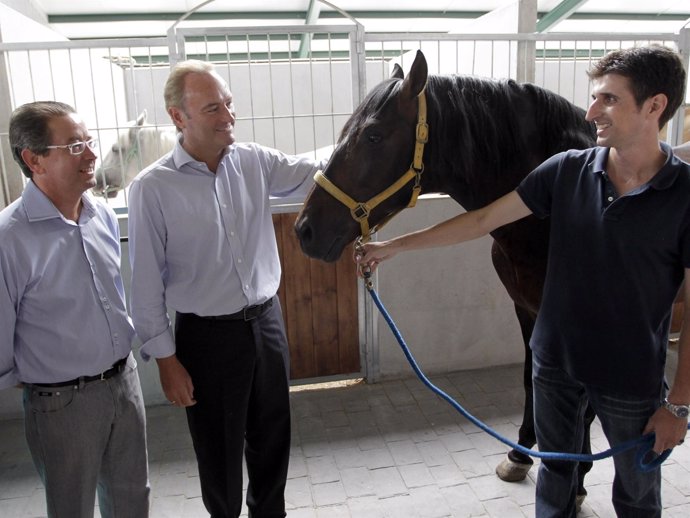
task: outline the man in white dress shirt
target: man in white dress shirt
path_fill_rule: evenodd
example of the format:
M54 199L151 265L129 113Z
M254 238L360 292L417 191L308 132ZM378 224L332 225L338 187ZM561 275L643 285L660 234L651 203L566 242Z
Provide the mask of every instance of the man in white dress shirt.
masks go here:
M142 356L156 358L164 394L172 404L185 408L198 462L203 501L212 518L236 518L242 507L242 456L246 457L248 476L247 505L252 518L275 518L285 516L284 490L287 476L290 445L289 378L289 353L277 290L282 276L268 197L306 193L321 163L284 154L256 144L235 143L233 97L226 83L208 63L192 60L175 65L165 86L166 109L178 130L178 141L173 151L141 172L131 185L129 207L130 252L133 272L132 313L135 327L143 342ZM176 311L174 339L166 308Z

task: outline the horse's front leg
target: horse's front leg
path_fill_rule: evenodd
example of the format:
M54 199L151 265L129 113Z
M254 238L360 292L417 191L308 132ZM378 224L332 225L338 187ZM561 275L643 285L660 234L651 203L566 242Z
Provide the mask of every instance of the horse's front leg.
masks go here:
M530 312L515 304L515 309L522 335L525 352L525 358L523 366L523 384L525 392L525 398L522 422L518 434L518 445L531 449L536 443L536 438L534 426L532 381L532 356L529 342L534 326L535 320ZM496 473L503 481L512 482L524 480L534 462L529 456L516 450L512 449L507 456L496 468Z

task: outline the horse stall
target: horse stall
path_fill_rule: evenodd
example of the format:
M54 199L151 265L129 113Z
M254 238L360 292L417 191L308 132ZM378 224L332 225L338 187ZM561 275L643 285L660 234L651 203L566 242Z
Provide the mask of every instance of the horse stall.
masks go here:
M172 64L187 57L212 61L231 86L238 115L235 132L239 140L254 141L289 153L325 157L337 142L341 128L372 87L390 75L396 62L407 73L417 50L422 50L432 74L465 74L532 82L562 95L584 109L590 101L586 71L591 63L610 49L656 41L682 50L687 67L690 39L687 28L680 34L367 34L358 23L329 26L263 27L241 29L173 27L166 38L66 41L39 43L0 43L0 96L0 188L6 205L20 194L24 182L9 152L7 128L10 113L15 107L32 100L55 99L74 105L100 142L98 194L117 211L121 222L125 283L129 283L127 236L127 182L152 159L168 151L175 135L163 105L163 85ZM521 334L512 303L491 265L490 237L460 247L411 253L390 262L378 271L373 282L424 370L431 372L445 372L523 362L524 356ZM274 200L274 220L284 273L280 290L291 350L291 371L294 384L361 377L369 381L408 377L411 372L393 337L357 279L349 248L332 264L305 257L292 229L302 199ZM416 208L403 212L377 234L381 239L444 220L464 209L445 195L424 195ZM154 363L138 362L147 405L164 402ZM0 393L0 414L19 414L20 404L15 393ZM674 144L682 143L683 113L679 113L667 129L667 139Z

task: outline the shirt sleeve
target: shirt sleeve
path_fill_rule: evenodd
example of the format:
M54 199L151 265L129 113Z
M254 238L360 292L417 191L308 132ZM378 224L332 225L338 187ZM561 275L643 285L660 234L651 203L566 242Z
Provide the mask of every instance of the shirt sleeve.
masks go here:
M0 256L0 389L11 387L20 382L16 377L14 365L14 338L17 310L17 306L13 292L10 268L10 264L4 256Z
M560 153L546 160L523 179L516 189L518 194L534 215L541 219L548 217L551 211L554 183L560 167L564 154Z
M318 170L325 168L328 160L317 161L310 158L288 155L274 149L260 147L258 150L263 161L264 169L268 177L270 196L285 197L290 196L305 197L314 184L313 177Z
M164 280L166 275L165 240L166 231L163 216L158 205L158 201L151 189L147 191L142 182L135 180L131 185L129 193L129 219L128 224L130 261L132 270L131 295L131 310L133 325L142 344L140 351L141 356L146 362L151 358L162 358L175 354L175 348L170 321L167 311Z

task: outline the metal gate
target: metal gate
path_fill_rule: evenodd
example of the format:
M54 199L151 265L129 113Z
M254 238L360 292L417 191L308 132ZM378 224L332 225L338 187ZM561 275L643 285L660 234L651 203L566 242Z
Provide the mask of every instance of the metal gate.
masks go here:
M162 87L173 62L193 57L213 62L231 86L238 111L236 133L244 140L253 141L291 153L307 153L319 158L327 156L342 126L370 88L390 75L393 63L399 63L407 71L417 48L425 53L431 74L468 74L533 82L560 94L583 108L589 104L590 91L585 71L602 55L612 49L658 42L679 50L688 69L690 52L690 28L674 34L367 34L361 25L354 23L345 25L196 29L173 27L166 38L73 41L40 43L0 43L0 122L0 208L19 196L24 184L9 151L7 129L11 110L28 101L54 98L72 104L88 122L101 143L101 160L121 133L129 128L127 123L146 111L148 123L158 128L171 128L163 103ZM309 371L304 377L363 375L375 380L378 370L378 333L371 303L359 287L354 297L344 296L354 311L357 323L355 348L362 362L356 366L351 354L342 366L333 368L332 356L322 361L326 369ZM669 125L666 139L673 144L682 143L684 113L681 109ZM302 200L275 202L275 214L295 213ZM324 294L332 290L319 284L327 277L343 280L339 274L318 274L308 281ZM126 219L126 192L108 201ZM331 309L328 318L346 318ZM318 355L312 355L314 365L319 365ZM295 280L287 270L284 277Z

